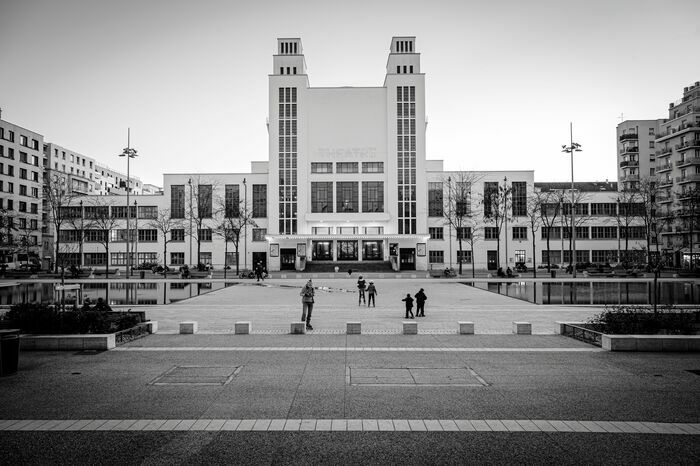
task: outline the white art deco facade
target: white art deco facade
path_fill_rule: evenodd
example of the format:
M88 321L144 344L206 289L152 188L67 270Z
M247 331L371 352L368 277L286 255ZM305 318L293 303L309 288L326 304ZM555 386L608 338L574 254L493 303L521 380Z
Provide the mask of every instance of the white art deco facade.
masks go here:
M513 267L516 262L541 263L544 242L540 232L535 232L535 251L524 208L535 189L533 171L500 171L469 173L468 209L479 219L485 194L501 185L512 190L512 215L497 239L492 225L483 222L472 229L478 238L472 251L459 253L457 233L430 204L437 199L447 200L446 183L466 174L443 171L442 161L426 159L425 81L414 37L394 37L391 42L384 82L380 87L311 88L301 42L299 38L279 39L269 80L269 161L253 162L251 172L236 174L164 174L162 196L133 195L130 202L138 204L129 228L139 230L134 236L134 262L164 262L170 266L203 263L219 268L235 264L234 248L216 235L216 212L243 203L255 222L241 237L239 265L245 269L261 261L270 271L285 270L325 271L360 267L376 270L425 270L457 265L459 258L469 269L473 261L477 270ZM125 222L122 215L110 233L112 239L109 256L100 242L85 242L83 248L83 266L126 266ZM607 236L576 252L580 262L605 257L619 246L616 237ZM180 224L169 237L165 259L163 239L151 225L156 212L167 208ZM125 205L125 196L90 196L86 202L108 202L114 207ZM594 193L588 203L614 203L614 192ZM199 199L206 199L200 210L201 225L189 218L190 206L200 204ZM463 249L472 249L463 241Z

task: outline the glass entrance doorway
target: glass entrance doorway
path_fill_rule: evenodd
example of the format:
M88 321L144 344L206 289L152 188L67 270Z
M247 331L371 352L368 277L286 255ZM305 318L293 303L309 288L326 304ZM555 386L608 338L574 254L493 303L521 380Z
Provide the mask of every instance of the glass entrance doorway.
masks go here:
M296 248L283 248L280 252L280 270L295 270Z
M497 268L497 251L493 250L488 250L487 253L487 269L490 270L496 270Z
M400 270L415 270L415 248L400 248Z
M332 253L332 241L312 241L312 260L317 261L329 261L333 260Z
M375 260L379 261L383 260L383 250L382 241L363 241L363 260Z
M358 241L338 241L338 261L358 261Z

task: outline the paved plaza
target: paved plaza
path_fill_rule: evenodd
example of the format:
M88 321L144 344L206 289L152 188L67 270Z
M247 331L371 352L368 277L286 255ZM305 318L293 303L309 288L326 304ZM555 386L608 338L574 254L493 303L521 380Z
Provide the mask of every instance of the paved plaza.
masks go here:
M567 309L533 305L455 283L406 279L378 281L378 308L358 307L351 280L315 280L317 299L313 331L305 335L288 335L288 323L299 318L299 290L304 280L279 280L235 285L168 306L144 307L149 318L158 320L163 331L104 352L21 352L19 373L0 379L4 402L0 404L0 464L486 464L520 463L551 464L697 464L700 460L700 358L694 353L613 353L552 333L554 320L577 320L599 310L587 307ZM424 287L429 297L418 335L400 335L402 294ZM536 335L512 335L510 322L515 319L532 321ZM179 320L197 320L203 332L192 335L175 334ZM348 335L341 333L347 320L361 320L368 334ZM257 334L235 335L231 331L236 320L250 320ZM456 321L473 320L477 326L477 335L457 335Z

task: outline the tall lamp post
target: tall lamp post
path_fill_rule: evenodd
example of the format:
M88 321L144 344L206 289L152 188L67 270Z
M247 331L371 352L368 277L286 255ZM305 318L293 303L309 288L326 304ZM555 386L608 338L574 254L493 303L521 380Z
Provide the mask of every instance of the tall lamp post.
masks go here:
M242 182L244 186L244 244L244 271L247 270L247 188L246 179L244 178Z
M453 219L451 209L452 208L451 201L451 190L452 192L451 178L452 177L448 176L448 216L449 220L448 225L448 230L449 252L449 262L450 270L452 267L452 243L451 228Z
M509 268L508 249L508 219L507 198L508 194L507 181L507 177L504 177L504 200L503 198L504 203L503 207L504 209L503 214L504 212L505 230L505 260L507 268Z
M193 232L192 227L193 227L192 223L193 219L192 190L192 179L189 177L188 182L190 194L189 207L189 258L190 266L194 265L193 264L192 259L192 242Z
M83 202L82 198L79 203L80 207L80 221L81 219L80 232L79 265L81 271L83 267L83 243L85 238L84 233L84 223Z
M130 159L137 157L137 150L130 147L130 128L128 128L128 141L127 146L119 156L120 157L126 157L127 163L127 180L126 193L127 197L126 202L127 212L127 230L126 241L127 270L130 276L133 274L133 267L131 263L130 246L130 201L129 199L131 186L130 185Z
M575 221L575 208L574 185L574 152L578 152L582 151L580 144L573 142L573 134L572 123L570 123L570 146L562 145L562 152L570 154L571 158L571 239L572 243L571 262L573 265L572 270L573 278L576 278L576 248L575 244L576 240Z
M134 203L135 217L135 229L134 250L134 255L136 262L136 266L138 267L139 266L138 261L138 213L137 202L135 199Z

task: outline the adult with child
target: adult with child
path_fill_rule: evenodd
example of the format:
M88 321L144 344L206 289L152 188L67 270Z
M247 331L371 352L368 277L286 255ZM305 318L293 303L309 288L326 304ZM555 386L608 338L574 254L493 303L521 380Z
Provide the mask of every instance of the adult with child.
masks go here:
M417 308L416 306L416 317L425 317L424 312L425 301L427 300L427 297L425 293L423 288L421 288L418 293L417 292L415 296Z
M301 320L306 322L306 329L313 330L313 328L311 325L311 316L314 303L314 296L315 292L313 286L312 280L310 278L305 286L301 289L300 295L302 298L302 316Z
M376 307L375 302L375 295L378 294L378 293L373 281L370 281L367 290L368 299L367 306L368 308L372 303L372 307Z
M358 293L358 306L365 302L366 305L365 292L366 286L366 282L361 275L359 278L357 282Z
M414 301L409 292L404 299L401 300L405 302L405 318L407 319L411 318L412 320L414 317L412 310L413 306L413 301ZM409 316L410 313L410 318Z

